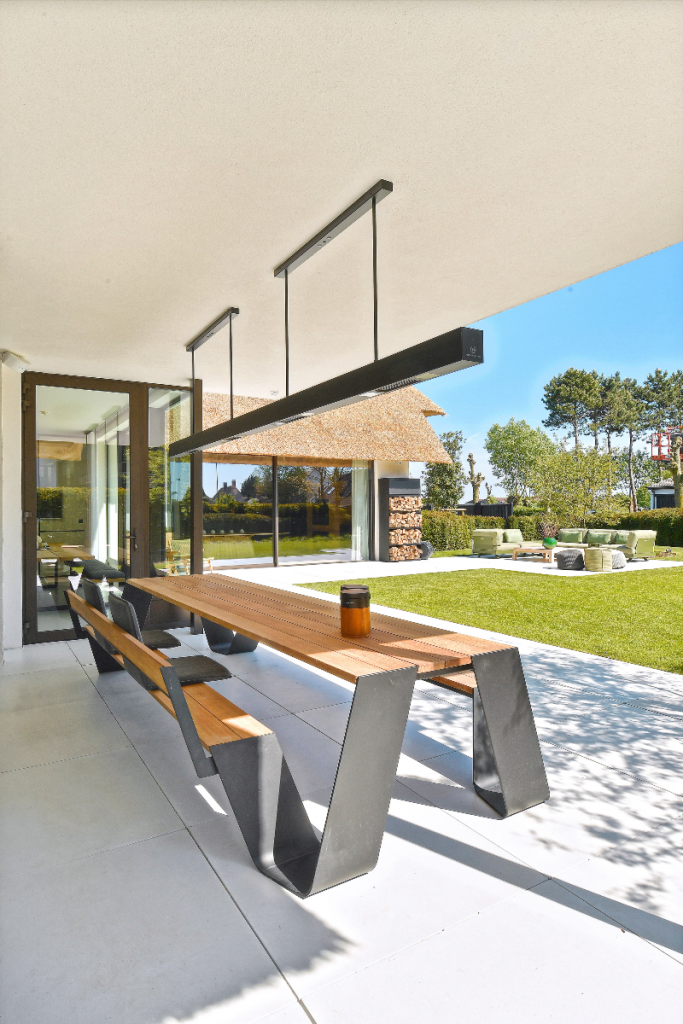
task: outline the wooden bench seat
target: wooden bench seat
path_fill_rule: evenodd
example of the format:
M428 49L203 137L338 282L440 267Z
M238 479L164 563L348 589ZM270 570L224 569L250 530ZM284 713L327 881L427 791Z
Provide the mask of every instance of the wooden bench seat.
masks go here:
M177 720L177 715L161 669L171 669L169 659L157 651L151 650L75 594L67 592L68 600L74 612L86 621L85 632L98 643L98 633L120 653L111 655L121 668L125 668L124 659L132 663L156 688L147 692ZM250 737L269 734L269 729L205 683L192 683L181 686L184 696L202 746L208 751L212 746Z
M429 681L445 688L450 689L463 694L471 698L477 685L474 670L468 669L463 670L444 673L431 677Z

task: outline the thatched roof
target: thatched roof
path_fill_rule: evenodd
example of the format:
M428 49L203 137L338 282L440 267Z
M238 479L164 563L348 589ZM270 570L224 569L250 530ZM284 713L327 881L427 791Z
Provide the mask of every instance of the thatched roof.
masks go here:
M204 451L204 461L259 463L274 455L302 465L311 460L324 460L327 465L357 460L415 461L450 463L450 458L425 417L444 414L443 410L414 387L408 387L329 412L319 414ZM211 427L230 418L230 404L228 395L207 393L203 402L203 428ZM234 416L271 403L266 400L235 395L234 402Z

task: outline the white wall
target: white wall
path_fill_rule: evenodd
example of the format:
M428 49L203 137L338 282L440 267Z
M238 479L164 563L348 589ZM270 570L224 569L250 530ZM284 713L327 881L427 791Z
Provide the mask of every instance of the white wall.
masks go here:
M22 647L22 525L21 490L21 375L0 363L0 651Z

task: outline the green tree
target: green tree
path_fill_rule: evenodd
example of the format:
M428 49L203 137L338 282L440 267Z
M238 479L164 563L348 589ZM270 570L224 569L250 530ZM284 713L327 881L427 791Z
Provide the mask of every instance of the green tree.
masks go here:
M648 375L639 391L639 396L645 407L645 420L646 426L656 432L663 432L667 426L678 425L671 422L675 417L675 401L673 381L668 372L657 369L652 373Z
M494 423L487 433L484 447L488 454L494 476L505 488L509 499L515 504L531 494L530 474L543 454L551 452L556 447L546 433L541 428L533 428L524 420L518 421L512 418L504 425Z
M461 431L444 433L440 437L441 442L451 458L453 464L433 463L427 463L422 478L425 500L433 505L434 509L450 508L455 507L460 501L464 493L466 477L460 460L465 439Z
M586 518L592 511L605 512L614 510L618 505L611 493L612 459L607 453L579 447L572 450L560 446L553 451L545 454L540 458L531 475L535 495L547 510L562 521L576 517L585 525Z
M579 447L579 435L588 428L592 433L594 422L601 404L600 380L596 371L578 370L570 367L565 373L555 376L544 388L544 404L549 413L548 418L542 422L548 427L571 426L573 432L575 449Z
M641 398L642 390L638 385L636 380L631 378L623 378L616 407L616 422L621 425L621 432L627 432L628 438L627 457L628 463L630 511L634 513L637 509L637 488L634 473L635 442L647 431L648 421L646 404Z
M683 426L683 370L678 370L671 374L670 381L670 412L673 426Z
M647 485L641 485L637 491L637 501L638 507L646 509L650 507L650 494Z
M629 462L628 448L613 452L613 457L615 469L615 483L630 495L631 491L630 483L631 477L636 491L637 504L643 507L642 493L647 494L646 507L649 507L650 500L647 484L656 484L659 480L659 470L657 464L652 460L648 451L633 451Z

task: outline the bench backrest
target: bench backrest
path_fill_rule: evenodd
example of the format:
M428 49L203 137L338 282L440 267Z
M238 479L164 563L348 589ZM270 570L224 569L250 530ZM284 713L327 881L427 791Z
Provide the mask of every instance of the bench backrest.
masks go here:
M148 648L139 640L111 621L108 617L85 601L73 592L67 592L67 597L72 609L119 652L123 657L129 661L153 683L163 691L168 692L161 668L172 668L169 660L157 652Z

